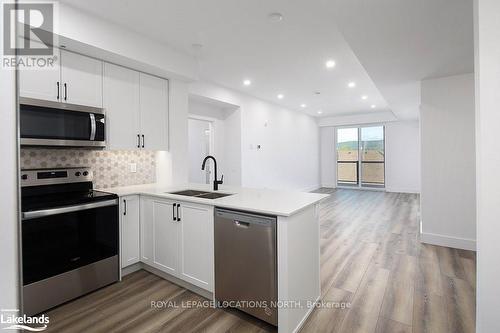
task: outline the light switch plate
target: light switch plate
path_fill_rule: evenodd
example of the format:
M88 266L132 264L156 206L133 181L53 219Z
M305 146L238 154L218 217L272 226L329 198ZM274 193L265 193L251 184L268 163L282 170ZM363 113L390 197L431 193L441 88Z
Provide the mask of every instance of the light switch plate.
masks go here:
M131 163L129 164L130 170L131 173L136 173L137 171L137 164L135 163Z

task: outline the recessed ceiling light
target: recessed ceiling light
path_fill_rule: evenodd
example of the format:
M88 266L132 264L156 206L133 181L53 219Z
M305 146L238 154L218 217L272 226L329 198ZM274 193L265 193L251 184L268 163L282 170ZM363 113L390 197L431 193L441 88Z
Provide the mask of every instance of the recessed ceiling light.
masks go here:
M300 106L301 108L305 108L308 106L305 104L301 104Z
M243 85L248 86L252 85L251 84L251 81L249 79L245 79L243 82Z
M366 95L365 95L361 96L362 101L363 100L365 100L369 97Z
M281 13L275 12L274 13L270 13L268 16L269 20L271 20L273 22L281 22L283 19L283 15Z
M326 68L330 69L335 67L336 64L334 60L327 60L325 64Z
M375 103L374 105L373 103L371 106L372 109L375 109L376 107Z
M278 94L277 97L279 99L283 99L284 97L284 95L282 94Z
M356 83L354 82L349 82L348 85L349 88L352 88L356 87Z
M318 114L322 114L324 112L322 110L318 110L317 112Z

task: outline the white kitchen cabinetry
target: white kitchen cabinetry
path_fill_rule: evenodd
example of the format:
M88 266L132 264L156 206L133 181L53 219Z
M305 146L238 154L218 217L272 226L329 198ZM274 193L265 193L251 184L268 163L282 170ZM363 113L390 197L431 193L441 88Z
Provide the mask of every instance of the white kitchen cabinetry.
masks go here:
M213 206L208 206L195 204L187 203L180 203L180 214L181 220L179 224L180 232L180 239L179 268L180 278L192 284L207 290L213 291L214 247L213 225L214 221Z
M53 50L54 54L54 58L53 66L51 67L40 69L20 69L19 72L20 92L19 93L21 97L25 97L45 100L54 101L61 101L61 95L60 90L61 86L60 73L60 54L59 49L55 48ZM31 41L32 44L38 44L32 41Z
M121 267L123 268L136 263L140 261L140 247L139 249L140 242L139 238L140 232L140 201L139 196L135 195L122 197L120 199L120 212L121 216L120 221L120 228L121 246L120 250L121 256Z
M55 57L54 66L49 69L42 69L36 70L30 69L20 70L20 96L31 98L97 107L102 107L102 61L74 53L54 48L54 53Z
M157 77L141 73L140 76L140 110L141 138L142 140L141 147L150 150L168 150L168 81Z
M98 107L102 107L102 94L103 62L89 57L63 50L61 50L61 78L62 88L61 93L63 101L67 103L91 106Z
M107 120L107 135L108 149L133 149L168 150L168 80L149 75L111 64L105 63L104 68L104 104Z
M103 103L106 111L107 137L107 147L110 149L130 149L139 148L139 136L140 110L139 97L140 93L139 82L139 72L105 62L104 67L103 98Z
M177 275L178 269L178 243L179 239L178 234L178 225L173 219L175 202L159 200L153 200L152 212L153 226L153 266L165 272L173 275Z
M149 197L141 197L141 261L169 274L206 290L213 291L213 259L213 207L209 206Z

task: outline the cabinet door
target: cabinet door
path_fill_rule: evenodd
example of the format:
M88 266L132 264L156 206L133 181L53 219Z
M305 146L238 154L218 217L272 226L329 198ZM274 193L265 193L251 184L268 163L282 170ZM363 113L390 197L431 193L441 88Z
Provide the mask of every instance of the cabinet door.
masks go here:
M121 198L120 202L121 222L121 245L120 249L121 257L121 268L131 265L140 261L140 250L139 246L140 228L140 204L138 196L127 196Z
M103 73L102 68L103 66L102 61L67 51L61 50L61 74L62 88L61 90L63 101L68 103L75 104L98 107L102 107L102 81Z
M20 97L25 97L45 100L54 101L61 101L62 96L61 94L62 90L60 79L60 54L59 49L54 48L54 52L55 60L52 67L40 69L23 69L19 70L19 91Z
M140 75L140 103L141 125L141 135L144 135L143 145L145 149L156 150L168 150L168 81L163 79L142 73Z
M213 286L214 280L214 249L213 222L214 218L213 213L213 207L188 203L181 203L181 219L179 224L180 230L180 278L197 286L212 292L214 290Z
M140 251L141 261L147 264L153 265L153 221L154 217L153 212L153 199L148 197L141 196L140 199Z
M135 71L116 65L105 63L104 68L103 97L103 104L106 112L107 140L107 145L109 149L137 149L139 144L140 124L140 113L139 96L140 92L139 85L139 72Z
M176 204L172 202L163 200L153 200L152 207L153 231L153 266L165 272L173 275L177 275L178 259L178 222L174 221L173 217Z

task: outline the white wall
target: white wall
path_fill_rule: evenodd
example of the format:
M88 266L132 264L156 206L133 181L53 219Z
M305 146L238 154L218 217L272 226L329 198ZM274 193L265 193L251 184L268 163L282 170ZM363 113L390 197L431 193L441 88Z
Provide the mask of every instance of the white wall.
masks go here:
M382 123L385 127L385 150L386 163L385 167L386 187L386 191L391 192L420 193L420 149L419 126L418 121L393 121L395 122ZM335 146L335 127L326 126L328 127L321 127L321 184L325 187L336 187L336 169ZM361 124L357 123L343 123L343 125L348 125L357 126Z
M421 199L422 241L439 245L470 249L475 249L476 231L475 160L474 99L474 74L467 74L422 81L421 122L421 139L422 179Z
M420 166L421 162L420 155L420 130L418 121L398 121L396 122L390 122L385 125L386 136L386 140L385 144L386 148L386 171L386 191L391 192L420 193Z
M18 276L18 236L17 232L18 226L18 204L17 200L18 196L17 183L17 135L15 94L15 72L11 70L0 69L0 139L2 143L0 146L0 156L2 156L2 163L0 163L0 171L3 176L0 180L2 192L2 198L0 201L0 210L1 214L0 221L0 309L16 309L19 307L18 300L19 277ZM3 24L0 24L0 36L3 36ZM3 8L3 0L0 4Z
M298 112L288 110L281 107L217 85L201 82L197 82L190 85L190 92L195 95L202 96L239 106L241 111L241 153L242 186L253 187L298 190L309 190L319 186L319 130L315 118ZM261 145L261 149L257 149L257 145Z
M335 138L335 127L320 127L320 168L321 186L323 187L336 188L336 168L335 145L336 147Z
M499 149L500 115L499 107L500 103L500 0L475 0L475 59L476 81L476 135L477 229L477 303L476 320L478 333L500 332L500 321L498 317L500 310L500 267L498 258L500 253L500 158Z
M171 166L171 182L174 184L184 184L188 182L188 162L189 164L188 151L188 85L183 82L175 80L170 80L169 85L169 143L170 149L167 155L171 159L165 164Z

